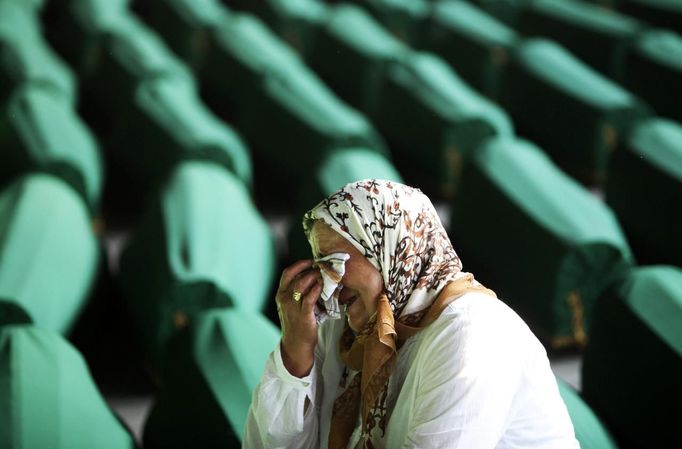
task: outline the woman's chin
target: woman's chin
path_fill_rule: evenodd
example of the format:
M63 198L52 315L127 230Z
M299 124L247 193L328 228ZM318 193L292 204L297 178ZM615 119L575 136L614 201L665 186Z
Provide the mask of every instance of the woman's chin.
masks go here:
M350 327L353 331L357 333L361 331L367 322L369 318L366 311L359 300L355 302L346 308L347 321Z

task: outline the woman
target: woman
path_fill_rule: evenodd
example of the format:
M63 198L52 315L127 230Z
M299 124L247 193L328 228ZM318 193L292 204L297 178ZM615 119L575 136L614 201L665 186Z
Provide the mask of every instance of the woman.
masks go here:
M254 394L244 433L243 448L373 448L545 448L578 448L572 426L543 348L522 320L492 293L461 270L461 264L429 199L418 190L388 181L366 180L346 185L306 214L303 225L316 259L337 254L335 267L319 265L326 270L315 269L313 260L299 261L283 271L276 299L282 325L282 340L267 362L261 381ZM329 276L321 276L331 268L342 277L332 299L345 308L345 319L328 319L318 326L325 314L320 305L321 293L335 287Z

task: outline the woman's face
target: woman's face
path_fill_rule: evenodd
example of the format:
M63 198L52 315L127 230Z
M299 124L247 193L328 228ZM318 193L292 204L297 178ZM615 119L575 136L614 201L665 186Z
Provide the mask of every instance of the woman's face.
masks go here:
M339 252L348 253L350 258L345 265L345 273L341 282L343 286L339 298L339 303L347 306L346 312L349 325L356 332L360 331L375 312L378 300L384 288L381 274L351 243L321 220L317 220L312 227L310 238L314 257L320 257Z

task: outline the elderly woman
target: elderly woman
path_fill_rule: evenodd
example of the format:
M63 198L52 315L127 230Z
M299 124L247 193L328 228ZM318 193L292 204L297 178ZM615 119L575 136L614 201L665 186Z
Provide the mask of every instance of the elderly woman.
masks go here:
M525 323L490 291L461 270L461 264L429 199L416 189L388 181L366 180L346 185L307 213L303 223L315 260L299 261L283 271L276 300L282 325L282 340L268 360L260 383L254 393L243 440L243 448L374 448L476 448L579 448L567 411L562 401L544 349Z

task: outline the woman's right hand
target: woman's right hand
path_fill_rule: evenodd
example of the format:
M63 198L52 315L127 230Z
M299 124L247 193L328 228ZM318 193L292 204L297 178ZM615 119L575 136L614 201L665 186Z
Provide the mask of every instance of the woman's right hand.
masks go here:
M311 269L313 260L303 260L295 263L284 270L281 277L276 297L277 306L282 332L281 351L284 365L291 374L297 377L304 377L309 374L313 366L315 346L317 342L317 324L314 313L317 301L320 296L322 288L322 279L319 270ZM294 297L295 292L300 293L300 300L296 301Z

